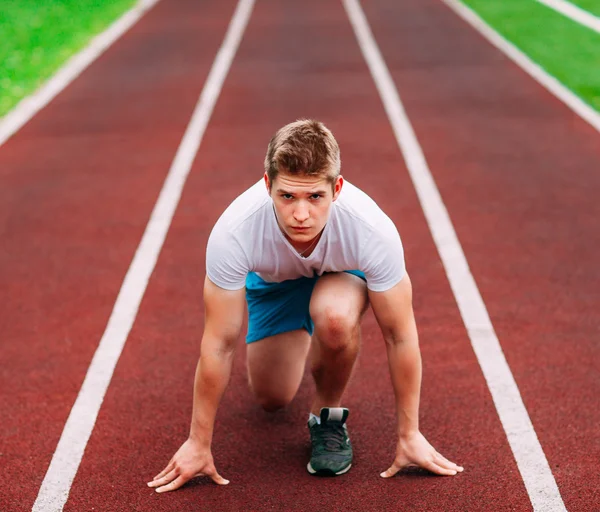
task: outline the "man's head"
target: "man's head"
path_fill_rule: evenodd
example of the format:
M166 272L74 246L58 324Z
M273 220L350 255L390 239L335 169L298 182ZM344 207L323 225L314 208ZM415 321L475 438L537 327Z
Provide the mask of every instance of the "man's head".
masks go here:
M269 143L264 164L266 173L270 182L274 181L280 172L295 176L305 176L326 178L333 185L340 172L340 152L338 144L330 130L325 127L322 123L314 120L298 120L279 129Z
M340 154L339 147L332 133L320 122L313 120L299 120L283 127L274 135L269 144L265 161L265 182L273 201L280 226L290 241L300 246L310 242L321 232L329 217L331 205L338 197L344 180L340 174Z

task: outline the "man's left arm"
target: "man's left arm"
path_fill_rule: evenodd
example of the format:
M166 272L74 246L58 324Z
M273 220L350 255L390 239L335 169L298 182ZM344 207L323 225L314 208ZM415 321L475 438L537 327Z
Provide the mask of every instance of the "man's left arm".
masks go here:
M419 466L440 475L454 475L464 469L450 461L437 452L419 431L419 406L421 379L421 359L416 326L412 304L412 285L407 273L402 280L392 288L384 292L369 291L369 300L383 335L386 345L390 373L396 401L397 415L398 441L395 460L389 469L381 474L382 477L390 477L406 466Z

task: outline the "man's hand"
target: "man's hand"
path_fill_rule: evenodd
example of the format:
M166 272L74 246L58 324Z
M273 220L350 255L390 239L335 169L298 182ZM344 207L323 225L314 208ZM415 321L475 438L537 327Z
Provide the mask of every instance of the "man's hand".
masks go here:
M444 457L436 451L420 432L416 432L409 437L401 438L398 443L396 457L391 467L380 475L385 478L393 477L400 470L406 467L415 466L421 467L439 475L455 475L459 472L463 472L463 467L457 465Z
M208 476L216 483L220 485L227 485L229 481L220 476L216 470L210 448L204 447L200 444L192 439L188 439L179 449L165 468L148 483L149 487L156 488L156 492L164 492L176 490L192 478L198 476Z

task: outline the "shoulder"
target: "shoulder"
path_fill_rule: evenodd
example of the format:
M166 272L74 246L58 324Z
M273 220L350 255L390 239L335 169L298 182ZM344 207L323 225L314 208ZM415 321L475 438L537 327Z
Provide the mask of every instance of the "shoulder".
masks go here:
M256 214L261 212L270 202L269 196L263 181L261 180L241 194L227 207L218 220L213 228L213 234L234 234L243 225L252 221Z
M345 181L340 195L335 203L336 211L343 223L345 221L353 224L355 228L366 233L385 238L388 236L395 238L398 234L396 227L392 221L373 199L363 191L349 182Z
M405 272L404 253L399 233L394 223L370 197L360 189L345 181L341 194L338 198L337 213L344 232L352 234L347 238L358 240L358 266L365 274L369 291L384 291L389 289L401 280Z
M224 211L215 224L211 231L208 242L209 249L217 247L224 256L232 252L246 251L247 245L260 236L264 223L264 218L269 209L271 201L263 181L260 180L236 198Z
M239 289L244 286L246 274L250 271L251 265L252 245L256 240L260 240L265 218L270 204L270 200L264 184L261 180L236 198L223 213L214 226L208 240L206 252L206 270L210 280L221 288L229 290Z

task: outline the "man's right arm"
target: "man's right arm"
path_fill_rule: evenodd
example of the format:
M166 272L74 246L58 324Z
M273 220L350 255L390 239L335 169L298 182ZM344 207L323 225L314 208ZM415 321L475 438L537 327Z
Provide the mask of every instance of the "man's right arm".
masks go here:
M189 437L209 446L211 442L216 411L224 391L229 381L235 349L243 321L245 308L245 289L230 291L219 288L206 277L204 286L205 324L201 347L200 357L196 371L194 391L193 411Z
M194 476L204 475L209 477L219 484L229 483L216 472L210 449L217 407L229 381L235 350L243 321L245 308L245 288L233 291L224 290L213 283L206 277L204 287L205 325L202 339L200 356L196 370L194 388L193 411L189 438L180 448L165 468L148 485L156 488L158 492L174 490L178 488Z

